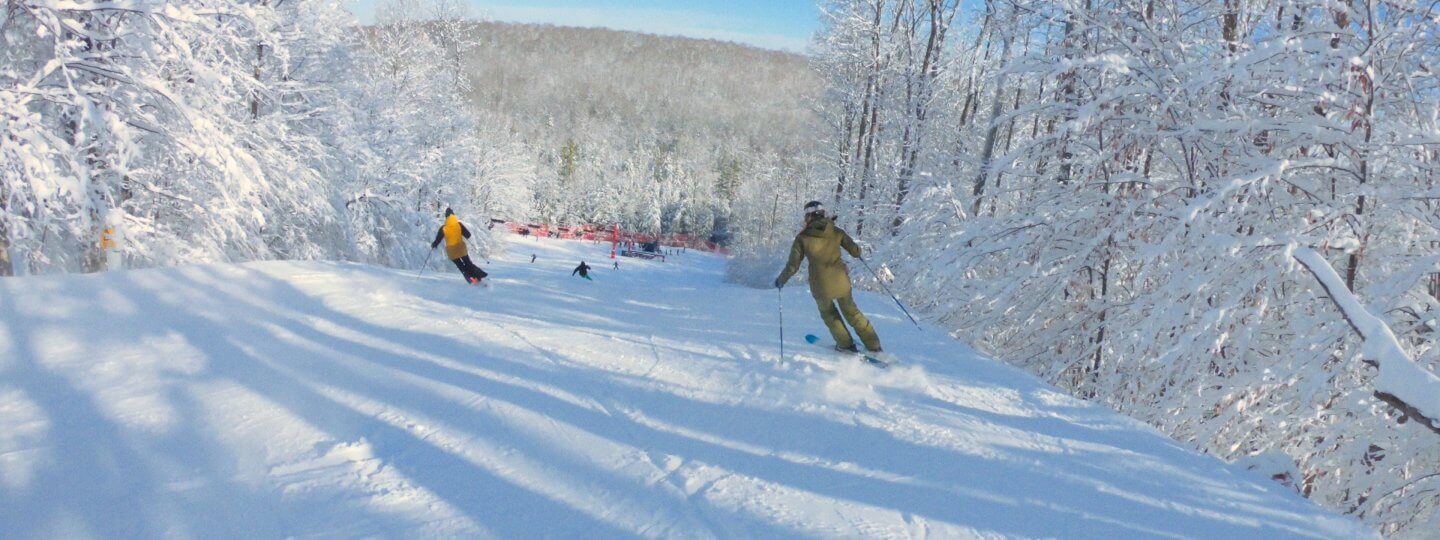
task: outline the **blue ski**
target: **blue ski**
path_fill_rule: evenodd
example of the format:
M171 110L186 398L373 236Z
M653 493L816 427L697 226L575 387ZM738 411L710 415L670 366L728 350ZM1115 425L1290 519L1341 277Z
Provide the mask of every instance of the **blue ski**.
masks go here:
M890 367L891 363L876 357L870 354L869 353L850 353L861 357L865 361L869 364L878 368L885 369ZM818 336L811 334L807 334L803 337L807 343L818 345L820 340Z

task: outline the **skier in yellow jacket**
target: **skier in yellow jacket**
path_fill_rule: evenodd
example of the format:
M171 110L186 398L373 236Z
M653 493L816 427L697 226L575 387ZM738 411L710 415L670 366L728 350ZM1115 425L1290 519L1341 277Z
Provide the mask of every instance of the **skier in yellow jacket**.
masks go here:
M873 353L883 352L879 338L871 324L855 303L846 265L841 259L840 251L841 247L853 257L860 258L861 249L848 234L834 225L833 219L826 216L821 202L811 201L805 205L805 228L795 237L787 265L773 283L779 289L797 272L803 259L808 260L808 274L811 291L824 322L834 338L837 351L859 352L842 318L853 328L869 351Z
M437 248L443 239L446 245L446 253L468 282L472 284L479 284L488 274L474 264L468 256L468 251L464 240L471 237L471 233L459 221L451 209L447 208L445 212L445 222L440 228L432 244L432 249Z

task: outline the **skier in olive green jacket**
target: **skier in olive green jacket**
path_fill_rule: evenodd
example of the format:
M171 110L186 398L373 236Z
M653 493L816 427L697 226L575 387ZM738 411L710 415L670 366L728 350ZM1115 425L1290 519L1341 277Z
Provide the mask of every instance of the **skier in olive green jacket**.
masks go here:
M870 352L882 352L880 340L872 326L853 300L847 266L841 261L840 249L844 248L852 257L860 258L861 249L848 234L834 225L833 219L826 216L821 202L811 201L805 205L805 228L795 237L787 265L773 284L779 289L798 271L802 258L808 260L808 275L812 295L815 299L822 318L832 335L838 351L859 352L842 319L850 325Z

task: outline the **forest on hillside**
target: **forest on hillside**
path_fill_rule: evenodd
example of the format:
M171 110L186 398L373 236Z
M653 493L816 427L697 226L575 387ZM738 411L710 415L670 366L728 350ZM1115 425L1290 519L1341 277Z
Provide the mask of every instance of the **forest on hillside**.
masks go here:
M473 41L466 55L473 104L483 117L526 149L527 165L535 168L535 219L551 223L618 223L632 231L710 235L718 226L721 239L742 185L754 182L768 186L774 178L807 176L819 119L813 111L821 83L803 56L723 42L659 36L602 29L480 22L467 34Z

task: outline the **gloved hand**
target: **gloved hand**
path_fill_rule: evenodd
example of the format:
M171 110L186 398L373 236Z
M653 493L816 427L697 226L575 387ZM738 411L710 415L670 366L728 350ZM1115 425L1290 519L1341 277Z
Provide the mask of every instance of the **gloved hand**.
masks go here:
M782 282L780 278L777 277L774 281L773 284L775 288L780 289L778 288L783 288L784 283Z

